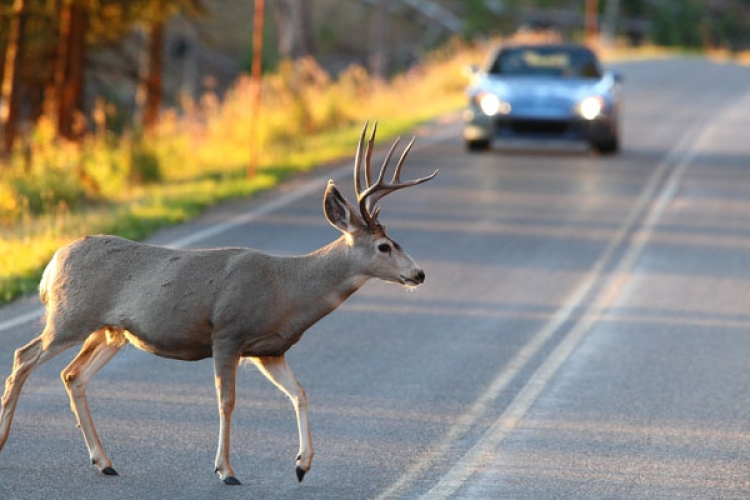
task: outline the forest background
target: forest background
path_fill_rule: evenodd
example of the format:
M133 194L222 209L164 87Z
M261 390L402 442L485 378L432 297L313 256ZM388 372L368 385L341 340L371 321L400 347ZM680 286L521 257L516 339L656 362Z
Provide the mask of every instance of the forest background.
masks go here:
M210 205L272 187L287 176L351 154L362 122L379 118L381 139L413 129L416 125L459 109L464 104L462 67L481 62L490 45L513 36L539 36L554 31L566 39L595 44L605 57L664 55L664 47L705 53L739 62L750 60L750 1L746 0L452 0L0 0L0 303L34 290L44 266L56 248L84 234L109 233L140 240L159 227L193 218Z

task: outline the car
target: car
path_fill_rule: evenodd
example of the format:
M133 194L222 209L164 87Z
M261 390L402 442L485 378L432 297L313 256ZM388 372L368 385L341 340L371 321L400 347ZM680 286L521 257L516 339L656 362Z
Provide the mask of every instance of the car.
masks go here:
M463 137L468 151L480 151L488 149L494 142L504 139L553 139L585 142L602 154L618 153L620 146L620 109L621 77L618 72L604 70L596 54L583 44L503 45L490 55L484 69L470 68L471 81L467 91L469 103L463 114L464 120Z

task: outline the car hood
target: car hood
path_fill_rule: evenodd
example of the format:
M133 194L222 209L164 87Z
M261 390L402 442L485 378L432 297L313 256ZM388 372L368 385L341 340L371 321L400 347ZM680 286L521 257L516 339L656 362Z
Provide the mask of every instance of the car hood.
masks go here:
M592 94L601 94L601 80L578 79L542 78L537 77L531 78L524 77L496 78L487 77L481 86L483 90L489 91L497 95L504 100L512 103L521 104L527 102L534 102L539 103L544 102L561 104L565 103L572 104Z
M583 99L592 95L602 96L606 102L612 102L613 98L612 94L614 82L614 78L606 76L601 79L525 77L518 76L501 78L490 76L484 76L475 87L469 89L469 95L475 95L480 92L491 92L510 105L509 116L545 119L568 119L576 115L576 105Z

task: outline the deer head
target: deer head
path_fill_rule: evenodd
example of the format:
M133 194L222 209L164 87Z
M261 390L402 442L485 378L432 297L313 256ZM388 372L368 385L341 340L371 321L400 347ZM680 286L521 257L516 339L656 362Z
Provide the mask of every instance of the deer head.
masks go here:
M405 159L413 144L414 138L405 148L399 160L390 182L385 181L386 172L391 158L399 142L398 139L393 143L382 164L377 180L373 182L371 172L371 159L377 127L377 121L373 128L365 150L365 137L368 126L367 122L361 132L354 165L354 183L359 211L343 197L332 181L329 181L324 198L324 210L326 217L331 224L343 233L347 244L361 256L360 260L367 275L408 286L415 286L424 282L425 276L424 272L402 247L387 235L384 226L377 220L381 209L377 204L383 197L397 190L426 182L437 175L437 170L430 175L419 179L403 182L400 178L401 169ZM363 161L365 166L364 176L361 170Z

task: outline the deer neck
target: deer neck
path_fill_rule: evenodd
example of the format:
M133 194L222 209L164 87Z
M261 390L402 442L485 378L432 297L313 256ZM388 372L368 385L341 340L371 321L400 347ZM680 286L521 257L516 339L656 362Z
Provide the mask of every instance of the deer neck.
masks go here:
M363 271L356 254L356 250L348 244L345 238L341 237L333 242L308 255L297 257L299 264L298 273L299 285L307 302L306 306L311 309L319 309L322 315L328 314L362 286L370 277Z

